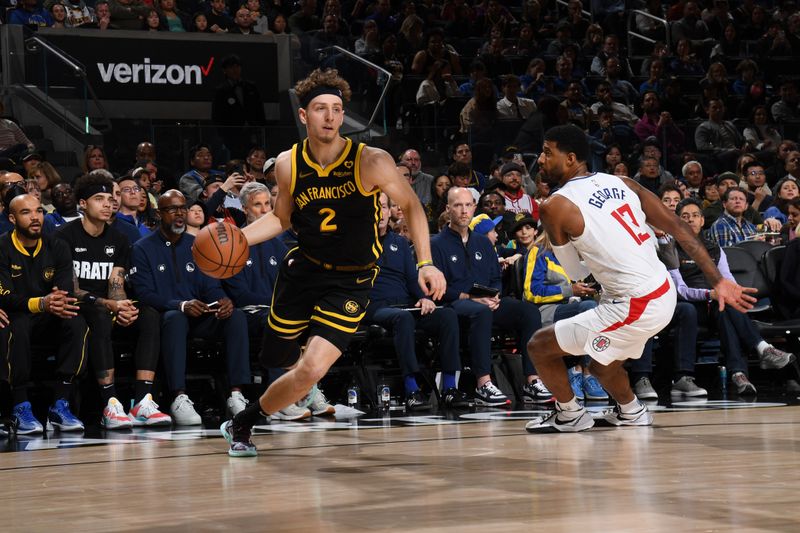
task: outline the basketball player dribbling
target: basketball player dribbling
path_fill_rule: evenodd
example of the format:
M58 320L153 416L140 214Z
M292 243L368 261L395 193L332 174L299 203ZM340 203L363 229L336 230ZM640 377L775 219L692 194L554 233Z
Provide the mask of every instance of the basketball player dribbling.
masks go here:
M407 181L399 173L391 156L382 150L355 143L339 135L344 116L344 104L350 97L350 86L332 70L316 70L294 87L301 106L297 114L307 129L307 139L279 155L276 162L276 179L279 190L273 211L243 229L250 246L275 237L292 225L298 234L298 246L287 253L276 280L261 356L263 366L290 369L269 386L258 402L250 405L221 427L222 434L230 444L229 456L253 456L258 453L251 439L251 429L261 416L268 416L303 398L342 354L363 317L378 269L375 264L382 250L378 229L381 214L380 193L384 192L403 209L415 247L420 287L435 301L443 296L446 284L443 274L432 264L427 221L422 205ZM301 342L307 339L305 349L301 356Z
M556 256L571 279L583 279L591 273L602 287L602 299L596 308L538 331L528 344L528 352L545 384L557 400L553 414L527 422L528 432L575 432L590 429L594 424L593 418L577 401L568 381L562 357L587 354L592 358L591 371L618 404L604 416L605 421L614 425L652 425L652 415L633 393L623 364L626 359L640 357L646 341L661 330L671 321L676 303L676 291L665 267L657 257L655 237L648 228L648 223L673 236L701 268L714 290L720 309L727 305L740 310L751 308L755 299L747 293L756 292L723 278L704 247L682 220L664 207L656 196L631 179L588 171L586 162L590 153L584 132L572 125L554 127L546 132L543 150L538 162L550 185L561 187L540 206L541 220L552 242Z

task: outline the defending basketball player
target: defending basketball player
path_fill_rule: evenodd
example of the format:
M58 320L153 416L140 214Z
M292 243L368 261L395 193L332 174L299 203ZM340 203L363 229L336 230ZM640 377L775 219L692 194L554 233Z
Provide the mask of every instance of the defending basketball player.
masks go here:
M551 185L561 187L540 207L541 220L553 244L554 252L571 279L583 279L591 273L602 286L602 298L598 307L538 331L528 344L528 352L545 384L556 398L555 411L547 417L534 419L525 426L529 432L550 431L574 432L589 429L595 424L593 418L577 401L569 384L561 359L566 356L588 354L592 359L591 370L618 404L604 419L614 425L651 425L653 416L632 392L623 363L627 358L640 358L646 341L670 323L676 302L676 292L665 267L657 257L655 239L647 224L672 234L702 270L711 285L720 308L729 305L739 310L750 309L755 299L750 295L755 289L744 288L722 277L706 250L685 223L664 207L656 196L631 179L588 171L586 162L590 152L585 135L577 126L556 126L546 133L539 165Z
M281 266L275 286L261 357L263 366L289 368L288 372L272 383L257 404L249 406L232 420L222 425L221 431L231 445L229 456L253 456L258 452L250 439L251 429L260 416L267 416L303 398L341 355L364 315L368 297L378 270L375 264L382 250L378 234L380 215L379 193L384 192L403 208L415 246L421 289L434 300L441 298L445 289L445 278L432 264L426 217L422 206L408 183L398 172L391 156L382 150L355 143L339 135L344 116L344 105L351 95L349 85L332 70L316 70L294 87L300 103L299 118L307 129L307 138L279 155L276 162L276 178L279 191L273 211L243 230L250 246L272 238L291 226L298 232L298 247L289 251ZM308 342L301 357L300 341L306 338Z

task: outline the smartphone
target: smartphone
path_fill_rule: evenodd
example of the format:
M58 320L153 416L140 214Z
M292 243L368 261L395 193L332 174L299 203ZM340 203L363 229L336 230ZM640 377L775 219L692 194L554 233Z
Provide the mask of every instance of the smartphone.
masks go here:
M219 309L220 305L219 301L215 301L208 304L207 305L208 309L207 312L215 312Z

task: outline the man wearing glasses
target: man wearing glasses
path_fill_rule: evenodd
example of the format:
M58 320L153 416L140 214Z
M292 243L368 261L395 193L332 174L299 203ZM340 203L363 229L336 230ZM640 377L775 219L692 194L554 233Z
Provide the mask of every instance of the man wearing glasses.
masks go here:
M235 308L230 298L226 296L219 281L201 273L194 263L191 250L194 237L185 233L187 210L186 198L178 190L169 190L159 198L158 207L160 218L159 228L134 244L130 280L141 303L151 306L161 313L161 351L166 371L168 384L174 396L170 412L177 425L200 425L202 421L186 391L186 363L187 341L188 335L210 339L224 339L227 368L231 391L227 406L231 416L244 409L247 402L241 392L241 386L251 383L247 321L243 311Z
M142 194L147 194L136 179L129 175L126 175L118 180L121 195L119 209L115 219L135 227L141 238L142 237L149 235L151 231L137 218L138 212L138 208L141 202Z

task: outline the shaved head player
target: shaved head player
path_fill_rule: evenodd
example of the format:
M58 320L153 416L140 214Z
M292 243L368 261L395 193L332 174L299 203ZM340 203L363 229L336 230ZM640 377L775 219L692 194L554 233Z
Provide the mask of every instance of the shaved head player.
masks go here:
M274 210L242 230L251 246L274 237L292 225L298 232L298 247L286 254L276 281L261 357L263 366L289 368L288 372L271 384L260 400L223 424L220 431L230 444L230 456L254 456L257 451L250 438L252 427L262 415L268 416L303 398L341 355L364 315L377 270L376 264L382 250L377 227L381 217L380 193L384 192L402 207L415 245L420 287L434 299L441 299L445 290L445 276L432 264L427 221L423 208L407 180L400 175L391 156L382 150L356 143L338 134L344 118L344 105L351 95L349 85L333 70L316 70L294 87L301 106L298 112L301 122L306 125L307 138L279 155L276 162L276 179L279 190ZM303 341L307 347L301 355Z
M551 185L561 187L541 205L541 219L552 242L555 255L571 279L582 279L591 273L602 286L602 299L597 307L538 331L528 345L528 352L545 384L556 398L555 411L549 416L532 420L525 427L530 432L574 432L589 429L595 424L593 418L577 401L568 381L561 359L566 356L587 354L592 358L591 371L618 403L615 409L605 415L605 421L615 425L651 425L653 417L632 391L623 364L626 359L640 357L646 341L671 322L676 301L676 292L666 268L657 257L655 240L647 224L672 234L702 270L715 292L720 308L729 305L742 311L750 308L755 299L747 294L755 289L746 289L722 277L706 250L683 221L667 210L657 197L632 180L607 174L588 172L586 162L590 152L585 133L573 125L553 127L546 133L539 165Z

